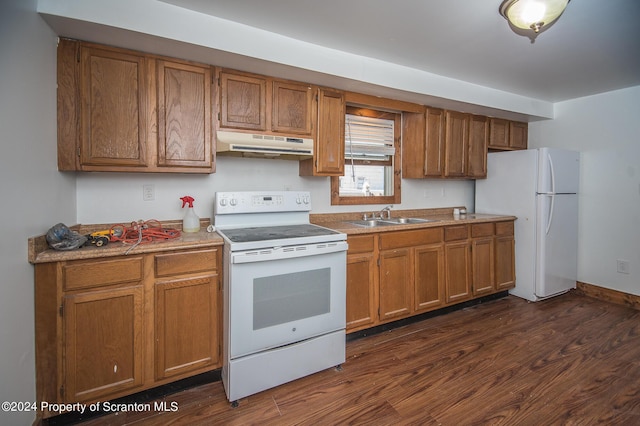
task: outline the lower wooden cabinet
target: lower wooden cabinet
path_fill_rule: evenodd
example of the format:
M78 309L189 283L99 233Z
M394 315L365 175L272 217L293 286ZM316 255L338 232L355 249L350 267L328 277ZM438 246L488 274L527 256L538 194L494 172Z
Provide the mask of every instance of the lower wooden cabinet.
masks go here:
M156 379L163 379L217 364L220 358L218 324L217 318L218 310L218 283L217 275L212 274L198 277L175 279L157 282L155 286L156 303L155 308L155 332L156 338L155 353Z
M36 385L37 400L62 403L105 401L221 367L221 248L183 250L163 253L35 264ZM48 417L59 413L42 412L42 417Z
M63 327L62 349L64 356L62 393L65 402L85 401L98 399L106 395L133 389L143 384L143 311L144 303L142 282L135 282L125 287L114 289L85 291L71 294L63 297Z
M444 273L444 251L442 243L419 246L414 249L414 312L426 311L443 306L445 302Z
M484 223L480 224L471 224L471 236L472 290L474 296L480 296L491 293L495 291L495 262L494 223Z
M377 235L373 234L358 236L348 236L349 249L347 253L346 324L347 329L351 331L371 326L377 320L377 283L376 278L377 264L376 249Z
M462 224L403 231L383 232L348 236L349 251L347 257L347 333L357 331L513 288L515 284L515 246L513 221L497 221L472 224Z
M385 250L380 252L379 275L379 296L380 300L379 311L379 319L382 321L394 318L406 316L411 313L412 303L411 298L413 285L412 280L412 262L410 248L397 248L399 249Z
M445 239L446 299L447 303L461 302L470 298L471 296L470 248L468 240L468 225L446 226L444 230Z
M380 235L379 290L380 305L379 318L381 322L411 315L438 307L444 304L444 255L442 241L442 228L426 228L418 230L390 232Z
M515 249L514 224L513 220L508 222L500 222L495 224L495 284L496 290L501 291L510 289L515 287Z

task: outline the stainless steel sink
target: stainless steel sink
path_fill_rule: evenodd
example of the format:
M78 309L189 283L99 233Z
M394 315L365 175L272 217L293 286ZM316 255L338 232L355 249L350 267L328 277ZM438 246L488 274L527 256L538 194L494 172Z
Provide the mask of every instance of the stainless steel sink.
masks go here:
M413 218L399 217L401 218L396 218L384 219L384 221L393 223L398 224L411 224L422 223L435 222L438 220L427 219L417 218Z
M439 221L437 220L416 218L411 218L399 217L401 218L380 219L376 219L360 220L350 221L350 223L360 226L371 227L388 226L392 225L407 224L412 224L434 222Z
M360 226L369 227L388 226L396 224L395 222L389 222L385 220L379 219L370 219L366 220L361 220L349 221L349 223Z

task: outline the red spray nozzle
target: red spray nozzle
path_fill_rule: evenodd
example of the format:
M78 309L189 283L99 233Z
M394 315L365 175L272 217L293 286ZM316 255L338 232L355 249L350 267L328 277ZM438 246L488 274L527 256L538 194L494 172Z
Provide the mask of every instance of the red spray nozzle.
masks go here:
M189 208L193 208L193 203L195 200L193 197L189 196L185 196L180 198L182 201L182 208L184 208L187 203L188 205Z

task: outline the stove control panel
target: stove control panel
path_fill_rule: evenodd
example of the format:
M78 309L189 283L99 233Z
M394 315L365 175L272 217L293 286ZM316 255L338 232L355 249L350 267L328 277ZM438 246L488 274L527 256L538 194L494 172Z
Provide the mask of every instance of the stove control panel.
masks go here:
M215 196L214 215L248 213L266 213L289 212L307 212L311 210L311 202L310 193L305 191L273 191L269 192L265 191L242 191L240 192L217 192Z

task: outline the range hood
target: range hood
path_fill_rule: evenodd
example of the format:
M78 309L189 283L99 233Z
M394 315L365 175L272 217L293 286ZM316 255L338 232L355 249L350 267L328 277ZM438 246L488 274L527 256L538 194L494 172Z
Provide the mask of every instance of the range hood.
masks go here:
M313 157L313 139L294 137L246 133L227 131L217 131L217 154L223 154L250 157L299 160Z

